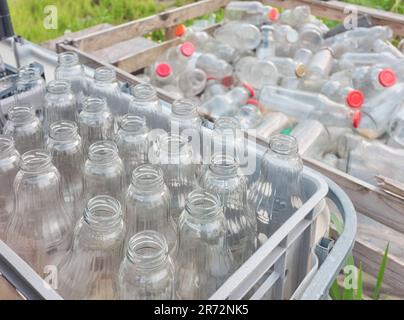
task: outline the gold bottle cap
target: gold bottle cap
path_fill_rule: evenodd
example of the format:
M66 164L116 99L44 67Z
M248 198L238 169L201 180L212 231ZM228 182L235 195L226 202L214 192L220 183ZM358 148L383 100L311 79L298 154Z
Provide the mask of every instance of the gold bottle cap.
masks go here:
M300 78L304 76L306 73L306 66L304 64L300 63L298 63L295 70L296 76Z

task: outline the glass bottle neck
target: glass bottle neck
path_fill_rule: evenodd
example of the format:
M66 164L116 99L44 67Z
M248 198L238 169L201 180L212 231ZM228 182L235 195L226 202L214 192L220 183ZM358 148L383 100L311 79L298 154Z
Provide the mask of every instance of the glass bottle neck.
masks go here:
M73 52L63 52L58 55L58 64L61 66L67 67L71 67L79 64L79 58L77 54Z
M116 73L114 69L106 67L100 67L95 70L94 78L96 82L104 84L112 84L116 82L117 81L116 77Z
M277 135L272 136L269 142L269 147L272 152L279 155L284 156L294 156L298 155L298 146L297 141L293 136L281 134L277 134Z
M135 116L131 115L126 115L124 116L123 116L119 123L119 130L131 135L138 135L146 133L148 130L146 125L146 121L144 117Z
M143 231L136 234L130 238L128 246L127 255L128 260L136 266L136 268L143 269L152 269L157 268L165 264L169 256L168 253L168 246L166 240L162 235L157 232L148 230L149 231Z
M212 172L217 175L224 176L233 176L237 175L237 173L239 166L237 160L233 157L227 154L215 154L212 158L211 163L209 167Z
M121 206L118 200L106 195L99 195L89 200L84 211L83 217L88 226L92 229L99 231L112 231L110 229L120 225L122 221L122 215Z
M47 86L47 91L49 94L56 95L63 95L68 94L71 88L70 82L62 80L52 80Z
M58 121L51 124L50 127L50 132L49 134L51 139L58 142L69 142L77 140L79 137L78 132L78 128L75 122L70 121L66 120L61 120L63 121Z
M131 88L130 91L135 100L141 102L148 102L158 100L156 91L153 86L152 86L148 84L139 84Z
M30 173L37 173L48 170L52 167L51 157L50 153L46 150L37 149L35 150L31 150L27 152L22 155L21 170Z
M105 100L101 98L93 97L88 97L90 98L86 98L83 103L83 111L84 111L88 113L96 114L104 111L107 109L107 105Z
M132 185L136 188L143 191L149 191L160 190L164 185L163 173L161 168L157 166L149 164L145 164L138 167L133 171L132 176Z
M24 82L28 82L35 81L41 78L41 73L39 69L34 66L25 66L20 69L19 68L18 77L19 81Z
M35 112L32 106L30 105L18 105L10 108L8 112L9 120L14 123L17 124L23 124L30 123L35 117Z
M199 117L197 106L191 99L181 99L174 101L172 105L172 114L177 117L184 118L192 118Z
M14 141L11 137L0 135L0 159L3 159L8 158L14 155L15 155L16 151Z
M89 148L89 152L88 156L90 161L97 164L106 164L110 163L119 158L118 153L118 149L115 143L111 141L100 141L93 143Z
M220 199L211 193L207 191L202 189L198 189L191 192L188 196L186 202L185 209L190 216L195 219L200 220L209 220L214 219L222 213L221 208L221 204Z
M171 155L171 156L184 154L187 150L188 143L186 138L184 136L173 134L166 134L168 133L161 135L157 142L160 149L164 154Z

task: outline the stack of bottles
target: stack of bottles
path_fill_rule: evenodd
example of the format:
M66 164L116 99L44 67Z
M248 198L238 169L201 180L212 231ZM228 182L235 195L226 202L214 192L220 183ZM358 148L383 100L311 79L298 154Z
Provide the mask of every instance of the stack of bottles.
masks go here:
M188 27L181 35L183 42L176 47L171 48L147 69L150 82L157 87L183 97L191 98L199 104L199 111L211 120L226 116L238 118L243 129L251 131L252 135L267 141L272 134L291 131L307 148L311 140L309 155L374 184L377 173L404 182L403 176L395 177L391 174L398 171L387 164L392 153L402 159L401 150L404 146L404 106L404 58L402 42L397 49L391 42L394 33L388 26L373 26L369 23L351 30L337 27L338 32L331 32L323 22L312 15L308 6L300 6L280 12L257 1L231 1L225 9L224 23L211 34L196 26ZM364 159L369 150L377 150L383 159ZM360 143L348 143L344 152L338 151L345 147L340 145L352 140L349 135L354 135ZM312 132L320 132L318 140L308 137ZM402 167L402 161L395 161L397 167Z
M66 299L207 299L307 200L302 183L302 164L296 139L286 135L274 135L264 158L257 167L260 172L253 181L249 177L256 172L245 173L242 155L247 151L240 142L243 117L218 119L211 134L202 133L202 119L198 112L198 105L193 99L183 98L174 101L170 114L165 114L155 88L149 84L140 84L130 88L130 94L123 92L113 69L103 67L96 69L93 78L88 77L76 54L66 51L60 54L54 80L45 83L35 66L21 67L17 81L21 83L7 111L4 129L0 137L0 237L40 275L45 276L53 266L57 271L57 291ZM250 96L252 89L244 85L238 94ZM258 104L250 101L252 108ZM288 183L282 179L286 174Z

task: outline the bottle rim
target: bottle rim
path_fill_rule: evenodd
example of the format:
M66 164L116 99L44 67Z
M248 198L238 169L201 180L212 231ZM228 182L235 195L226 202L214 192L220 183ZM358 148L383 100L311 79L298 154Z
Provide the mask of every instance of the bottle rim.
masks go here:
M188 144L188 141L186 137L178 134L166 133L165 133L160 136L159 136L157 140L157 144L163 152L173 155L180 154Z
M56 141L70 141L76 139L78 136L78 127L76 123L72 121L66 120L62 120L54 122L50 125L50 130L49 134L50 138Z
M52 163L52 159L51 155L49 151L44 149L34 149L24 153L21 157L21 170L28 172L34 173L36 172L40 172L48 168Z
M58 55L58 64L62 66L73 66L78 64L79 63L79 59L78 55L75 52L69 51L65 52L63 52L59 54Z
M14 139L10 136L4 135L0 135L0 157L3 157L3 155L8 155L14 151L15 149L15 144Z
M280 134L276 134L271 137L269 141L269 147L271 151L277 154L286 156L287 155L294 155L298 154L298 144L296 138L290 135Z
M132 173L132 184L137 187L141 187L142 190L150 190L156 187L160 187L164 184L163 173L162 169L156 165L150 164L144 164L135 168Z
M100 67L96 69L94 75L94 79L99 82L111 83L116 81L116 72L113 68L107 67Z
M214 218L222 213L221 208L221 202L219 197L208 191L204 189L197 189L188 194L186 201L185 209L188 214L194 218L200 219L202 220Z
M169 257L168 245L164 235L152 230L144 230L133 235L130 239L128 244L127 255L126 255L128 259L131 263L135 264L137 268L146 269L154 268L160 266L166 262Z
M41 78L41 72L39 68L33 65L28 65L21 67L18 71L18 80L23 81L29 81L36 80L40 78Z
M101 229L109 230L111 228L122 222L122 214L121 205L119 201L112 197L108 195L97 195L89 200L84 210L83 217L84 220L91 228L100 230Z
M233 156L226 153L217 153L212 156L210 165L209 166L210 169L213 173L221 175L229 175L231 176L236 175L239 167L239 162L236 157Z
M197 104L191 99L185 98L175 100L172 104L172 109L171 107L172 114L179 117L186 118L192 116L194 117L199 116Z
M146 117L127 114L120 119L119 124L119 129L120 129L126 132L134 134L142 134L148 131L145 118Z
M134 97L135 101L143 102L152 101L157 99L157 93L155 89L152 85L148 84L140 84L133 86L130 88L130 92L133 97Z
M35 111L32 105L28 104L20 104L10 107L10 108L8 112L8 117L10 121L16 124L24 124L28 122L34 118L35 116Z
M98 164L102 164L109 163L118 158L118 148L114 141L104 140L102 141L98 141L91 144L88 150L88 156L89 160L93 162Z
M70 81L66 80L53 80L48 83L47 88L46 88L48 93L54 94L56 95L65 94L69 92L71 88L71 84Z
M103 111L107 108L107 104L105 99L100 97L88 97L84 99L83 104L83 111L90 113L97 113Z

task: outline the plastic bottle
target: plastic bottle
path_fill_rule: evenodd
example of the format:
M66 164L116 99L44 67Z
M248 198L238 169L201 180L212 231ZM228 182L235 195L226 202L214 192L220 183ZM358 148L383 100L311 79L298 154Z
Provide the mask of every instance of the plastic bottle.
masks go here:
M404 57L404 56L403 52L402 52L390 42L381 39L377 39L373 44L373 48L372 48L374 52L388 52L395 56L395 57L399 59L403 59Z
M274 32L276 47L276 56L282 56L293 57L294 53L297 48L299 39L299 33L289 25L274 25Z
M206 86L204 91L201 96L202 103L203 102L205 102L217 95L224 95L228 90L228 88L221 83L221 82L216 79L210 76L207 80Z
M404 109L403 105L401 105L398 110L391 118L389 122L388 133L389 134L388 145L399 148L404 148Z
M239 120L242 129L247 129L255 128L261 123L262 119L262 114L258 106L258 101L257 101L253 99L249 99L245 105L241 106L238 112L236 113L235 118Z
M347 107L341 104L334 102L321 94L308 92L299 90L293 90L279 87L267 86L262 89L260 94L259 101L261 105L271 110L283 112L289 116L301 119L311 118L319 121L326 125L343 126L353 127L357 128L359 126L361 118L361 112Z
M196 96L200 94L205 88L207 80L206 74L203 70L199 69L193 69L189 68L184 70L178 77L178 86L181 91L185 97L191 98Z
M191 69L193 67L198 68L202 70L206 73L207 77L213 77L219 79L223 79L232 76L233 70L232 66L225 61L217 57L213 54L207 53L199 53L195 54L195 58L194 63L190 65Z
M284 24L289 25L293 27L298 28L304 24L304 23L309 21L311 13L310 7L305 5L301 5L303 6L298 6L292 9L288 9L283 11L280 16L279 21Z
M334 60L333 53L330 48L323 48L315 53L309 63L307 67L307 76L310 78L319 78L323 79L329 76L331 72L333 65Z
M235 73L237 77L241 82L250 84L254 89L259 89L266 85L273 85L278 82L279 74L277 69L275 65L270 61L264 61L254 57L244 57L238 61L235 67Z
M195 49L194 45L190 42L185 42L177 46L169 48L165 53L161 61L165 61L173 68L173 72L178 74L186 69L188 64L192 59L193 54L195 53Z
M306 23L300 28L299 33L299 45L304 48L307 48L313 51L316 51L322 46L323 42L323 33L321 29L318 25L315 24L310 22L311 23Z
M268 6L263 5L261 2L255 1L232 1L225 7L225 20L231 21L235 20L253 24L259 26L265 23L273 23L277 21L279 17L279 11L275 8Z
M269 57L268 60L274 64L279 74L283 77L297 77L299 78L303 77L306 73L307 67L303 63L297 62L291 58L285 57L279 57L273 56L275 57Z
M241 51L245 51L252 50L256 49L259 45L261 41L261 34L259 29L255 26L251 24L239 22L230 22L215 30L214 35L215 39L222 42L226 43L231 46Z
M352 52L348 52L343 54L339 60L338 63L340 69L347 69L362 66L369 66L377 64L391 65L397 63L397 58L389 52L382 52L376 53L372 52L360 53Z
M256 136L264 141L268 141L269 137L274 134L276 134L289 127L293 124L293 121L287 117L284 113L278 112L267 112L265 116L260 124L255 128L256 132Z

